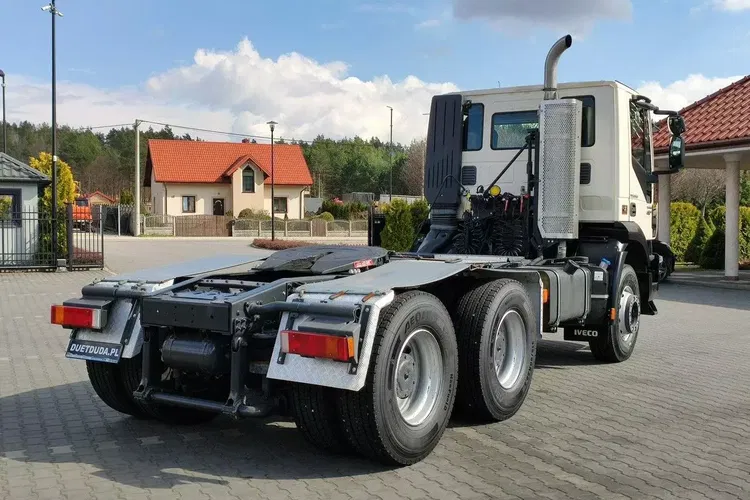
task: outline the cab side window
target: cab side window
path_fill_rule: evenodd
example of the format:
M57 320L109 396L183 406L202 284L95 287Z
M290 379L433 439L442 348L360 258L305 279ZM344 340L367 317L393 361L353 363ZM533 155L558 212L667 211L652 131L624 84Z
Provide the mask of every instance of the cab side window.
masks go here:
M484 104L476 103L471 105L468 112L468 116L464 116L463 121L463 151L478 151L482 149L483 141Z

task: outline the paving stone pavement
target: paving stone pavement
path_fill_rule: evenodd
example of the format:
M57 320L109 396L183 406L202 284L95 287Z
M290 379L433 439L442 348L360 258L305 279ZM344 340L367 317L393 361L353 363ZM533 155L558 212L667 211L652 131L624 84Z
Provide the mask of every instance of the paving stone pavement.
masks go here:
M67 331L48 325L49 304L77 294L81 287L104 272L0 274L0 499L178 498L191 499L352 499L611 498L713 499L750 497L750 293L680 286L663 287L659 317L645 318L634 356L622 365L597 365L583 344L563 343L558 334L541 343L531 393L518 415L503 423L483 426L454 421L431 457L412 467L388 469L361 459L325 455L306 444L290 421L275 419L234 422L221 418L206 426L176 428L126 417L101 404L88 383L84 362L64 359Z

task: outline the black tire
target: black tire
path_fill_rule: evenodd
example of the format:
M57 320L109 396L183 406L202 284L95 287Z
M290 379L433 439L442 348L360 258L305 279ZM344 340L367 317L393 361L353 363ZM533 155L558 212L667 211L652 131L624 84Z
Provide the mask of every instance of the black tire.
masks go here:
M144 402L135 400L135 402L143 412L155 419L168 424L175 425L195 425L208 422L216 418L218 413L202 411L194 409L178 407L160 404L152 402ZM122 359L118 365L121 370L121 375L125 385L131 393L137 389L141 381L142 367L142 353L130 359Z
M515 415L524 402L530 388L535 363L538 331L537 320L533 312L531 301L524 287L517 281L509 279L499 279L487 283L471 290L462 297L457 307L456 328L460 357L457 409L464 416L483 421L503 421ZM501 371L501 377L496 374L496 360L503 366L507 358L501 354L508 353L509 348L521 356L520 364L511 364L512 369ZM502 342L496 344L496 335L504 324ZM518 334L514 335L509 331L509 327Z
M636 344L638 333L638 326L640 322L640 293L637 275L630 265L625 264L622 269L619 280L617 297L615 297L616 320L610 324L609 328L604 330L604 334L588 342L592 353L597 360L609 363L616 363L625 361L631 356ZM620 298L628 287L633 292L636 298L637 315L634 332L627 343L620 333L620 328L624 325L621 310Z
M340 391L339 409L345 433L354 450L369 458L388 465L409 465L420 461L430 454L442 437L451 415L455 398L455 387L458 376L458 355L454 330L450 316L443 304L433 295L420 291L410 291L398 295L392 303L382 311L373 343L373 350L365 386L358 392ZM410 424L399 408L399 394L405 395L402 401L409 401L408 394L419 394L413 391L424 389L421 369L432 370L438 383L435 392L425 391L435 403L416 406L427 410ZM440 353L441 360L430 362L420 353ZM417 371L409 372L408 365L419 367ZM411 355L412 363L402 361ZM413 386L411 393L408 389L410 382ZM398 368L408 368L397 373Z
M296 425L307 441L317 448L333 453L341 454L351 452L352 449L344 433L342 424L337 410L338 390L326 387L295 383L291 388L293 414Z
M101 400L111 408L121 413L126 414L141 419L149 418L151 416L136 403L133 397L133 391L128 389L123 380L119 365L108 363L86 361L86 365L88 376L94 390Z

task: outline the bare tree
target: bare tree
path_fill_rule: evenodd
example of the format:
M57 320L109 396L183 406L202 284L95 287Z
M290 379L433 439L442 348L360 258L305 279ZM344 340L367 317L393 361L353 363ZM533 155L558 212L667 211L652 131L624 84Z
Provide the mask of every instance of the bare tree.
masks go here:
M672 199L675 201L679 200L691 202L699 208L704 216L707 207L713 202L722 198L725 191L725 178L723 170L713 169L687 169L682 172L673 176L672 183Z
M414 139L407 149L407 160L406 165L402 173L402 181L409 195L424 195L424 172L426 153L426 138L418 139Z

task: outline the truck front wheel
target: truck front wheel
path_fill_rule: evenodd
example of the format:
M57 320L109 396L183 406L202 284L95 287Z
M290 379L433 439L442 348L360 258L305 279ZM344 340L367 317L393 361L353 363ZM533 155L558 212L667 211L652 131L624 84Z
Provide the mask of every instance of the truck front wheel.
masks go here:
M455 388L458 376L458 360L455 334L450 315L443 304L433 295L420 291L410 291L398 295L392 303L382 311L377 330L374 336L372 355L365 385L359 392L340 391L339 409L345 433L353 448L361 454L386 464L409 465L420 461L432 451L442 437L451 415L455 397Z
M631 356L636 343L640 322L640 293L637 275L633 268L628 264L624 265L620 274L616 307L616 318L602 334L589 342L591 351L595 358L600 361L612 363L625 361Z
M458 404L465 415L484 420L499 421L512 417L522 406L530 387L535 362L538 330L530 299L524 287L516 280L500 279L489 282L470 291L461 298L457 309L456 328L460 354Z

